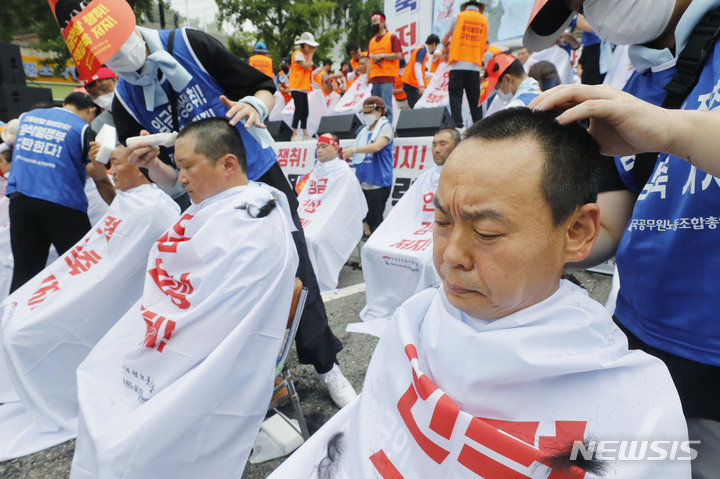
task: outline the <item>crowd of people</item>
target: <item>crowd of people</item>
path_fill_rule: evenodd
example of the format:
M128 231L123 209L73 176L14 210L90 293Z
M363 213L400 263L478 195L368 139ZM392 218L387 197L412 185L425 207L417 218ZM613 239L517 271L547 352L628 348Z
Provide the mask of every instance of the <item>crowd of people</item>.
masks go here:
M466 1L445 35L432 35L405 55L380 10L369 17L373 35L365 48L351 41L337 73L331 59L313 59L319 45L311 32L302 33L276 75L266 43L258 41L246 63L208 34L191 29L155 30L136 26L104 51L105 56L60 107L31 109L0 129L3 200L12 254L12 279L0 321L0 444L0 458L17 457L78 437L70 478L228 477L241 475L268 407L297 277L308 292L295 341L299 362L311 365L340 411L273 472L272 477L595 477L712 478L720 468L720 333L714 321L714 233L720 223L715 204L720 173L713 131L718 121L714 40L706 32L720 26L717 0L610 2L536 0L520 50L510 52L488 44L484 1ZM435 166L418 178L388 215L386 208L393 183L395 105L414 110L437 72L447 72L447 105L456 128L437 128L430 149ZM340 370L341 343L330 328L321 294L336 290L341 269L359 242L367 294L358 330L381 336L359 396ZM265 123L276 102L275 92L293 105L292 140L316 140L316 162L298 196L281 168ZM309 95L314 89L340 98L360 77L370 86L357 111L362 124L345 148L333 132L308 135ZM565 269L589 267L616 256L617 302L610 312L565 278ZM57 0L53 12L66 36L95 5L80 0ZM621 80L624 91L598 83ZM104 206L91 222L92 202ZM117 135L108 146L104 131Z

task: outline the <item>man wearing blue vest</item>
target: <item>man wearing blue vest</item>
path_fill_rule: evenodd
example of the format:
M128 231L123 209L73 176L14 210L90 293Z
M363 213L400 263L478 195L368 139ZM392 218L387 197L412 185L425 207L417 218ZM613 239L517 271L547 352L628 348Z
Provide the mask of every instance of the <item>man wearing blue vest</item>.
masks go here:
M85 235L91 226L87 213L88 203L84 188L87 175L86 167L91 136L88 123L95 117L96 106L88 95L81 93L72 93L64 100L63 108L36 109L22 114L13 152L13 167L7 186L6 194L11 199L9 205L11 244L14 260L14 268L11 291L15 290L45 268L50 245L54 245L59 255L63 254Z
M310 262L297 210L296 197L281 169L271 145L273 141L263 123L273 106L275 86L272 79L230 53L209 34L190 29L165 30L159 31L136 27L106 63L120 78L115 89L112 112L119 139L123 144L128 137L137 136L143 132L158 133L177 131L191 122L208 117L226 117L240 132L247 154L247 175L250 180L263 182L286 193L297 231L293 234L300 260L297 274L309 291L296 342L299 361L314 366L319 379L326 384L335 403L342 407L356 396L355 392L338 367L336 356L343 346L328 327L326 313L315 275ZM168 150L161 155L159 147L140 142L128 149L131 162L147 169L151 180L166 186L174 185L178 175ZM54 10L61 29L85 4L79 0L58 0Z
M716 477L720 466L720 325L717 317L720 306L720 295L717 291L717 272L720 268L718 229L720 205L720 180L705 171L692 159L661 152L650 157L642 155L619 157L605 169L599 199L602 231L592 255L594 264L616 254L620 284L614 318L628 336L631 347L642 349L664 360L676 384L688 422L690 440L700 440L697 459L692 462L694 478ZM652 104L687 110L714 110L720 108L720 73L714 66L720 62L720 49L711 34L719 28L720 0L655 0L587 2L580 0L537 0L523 41L530 50L539 50L556 39L580 8L592 28L602 40L630 46L628 52L635 71L623 90ZM704 64L699 60L701 51L709 53ZM669 91L663 88L673 80ZM647 175L639 174L647 166Z

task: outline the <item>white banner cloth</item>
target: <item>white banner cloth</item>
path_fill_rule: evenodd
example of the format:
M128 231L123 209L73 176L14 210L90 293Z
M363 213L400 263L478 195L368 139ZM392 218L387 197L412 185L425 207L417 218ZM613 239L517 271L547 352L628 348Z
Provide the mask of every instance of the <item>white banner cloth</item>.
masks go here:
M423 94L414 107L414 109L433 108L440 106L445 106L449 111L449 95L448 91L450 70L448 63L443 62L437 68ZM472 118L467 97L463 92L462 111L463 122L465 126L469 126L473 124Z
M217 478L240 477L272 395L275 365L286 326L298 261L287 218L279 206L260 218L257 213L274 197L258 183L232 188L189 208L175 225L157 240L150 253L142 298L100 341L77 371L80 411L79 433L70 478Z
M432 229L434 222L434 209L433 200L442 167L434 166L431 170L423 174L412 186L368 240L361 250L363 273L366 284L366 305L359 314L364 323L354 323L348 326L348 331L379 335L392 317L397 307L414 294L440 281L432 261Z
M628 351L626 339L602 306L574 285L563 280L557 292L548 299L506 317L492 321L473 319L450 305L441 288L423 291L401 306L373 354L360 398L314 435L269 477L274 479L319 477L452 478L596 478L579 470L550 472L542 460L565 452L566 458L575 440L687 440L687 431L679 399L666 367L661 361L640 351ZM690 479L690 460L611 460L602 478Z
M3 303L2 328L2 350L14 389L21 400L27 418L22 420L17 409L10 413L23 428L15 429L6 424L5 407L0 405L0 460L17 457L52 446L58 438L68 439L76 434L78 409L75 370L97 342L141 295L147 255L153 243L178 216L180 211L176 203L154 185L144 185L125 192L119 191L105 215L74 247L12 294Z
M371 96L371 85L368 84L367 74L361 75L354 81L341 98L328 113L328 115L337 115L353 113L359 114L362 109L362 106L365 99Z
M617 45L612 54L612 65L605 77L603 83L610 85L617 89L622 90L626 83L635 71L629 58L627 45Z
M362 236L363 232L363 220L368 210L366 201L355 173L344 160L335 159L324 163L318 161L315 167L298 197L298 212L307 243L309 256L312 263L322 294L336 290L340 271Z

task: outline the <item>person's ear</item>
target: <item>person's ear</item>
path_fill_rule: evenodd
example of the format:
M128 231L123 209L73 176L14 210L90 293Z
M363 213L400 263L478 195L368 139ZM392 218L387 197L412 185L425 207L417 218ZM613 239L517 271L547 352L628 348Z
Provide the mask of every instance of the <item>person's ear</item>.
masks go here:
M566 232L565 235L565 262L577 262L586 258L589 254L598 236L600 230L599 211L598 205L594 203L587 203L577 209L565 223Z
M227 177L234 175L236 171L240 168L238 159L235 155L231 154L225 154L222 158L218 160L221 164L223 170L226 174Z

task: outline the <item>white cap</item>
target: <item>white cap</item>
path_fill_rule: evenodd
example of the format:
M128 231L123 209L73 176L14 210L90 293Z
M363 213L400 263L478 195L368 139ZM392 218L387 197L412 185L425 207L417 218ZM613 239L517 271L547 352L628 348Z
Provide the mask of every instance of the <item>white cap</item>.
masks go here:
M295 43L295 45L306 44L311 45L309 46L316 47L320 45L316 42L314 38L313 34L312 34L308 32L303 32L300 37Z

